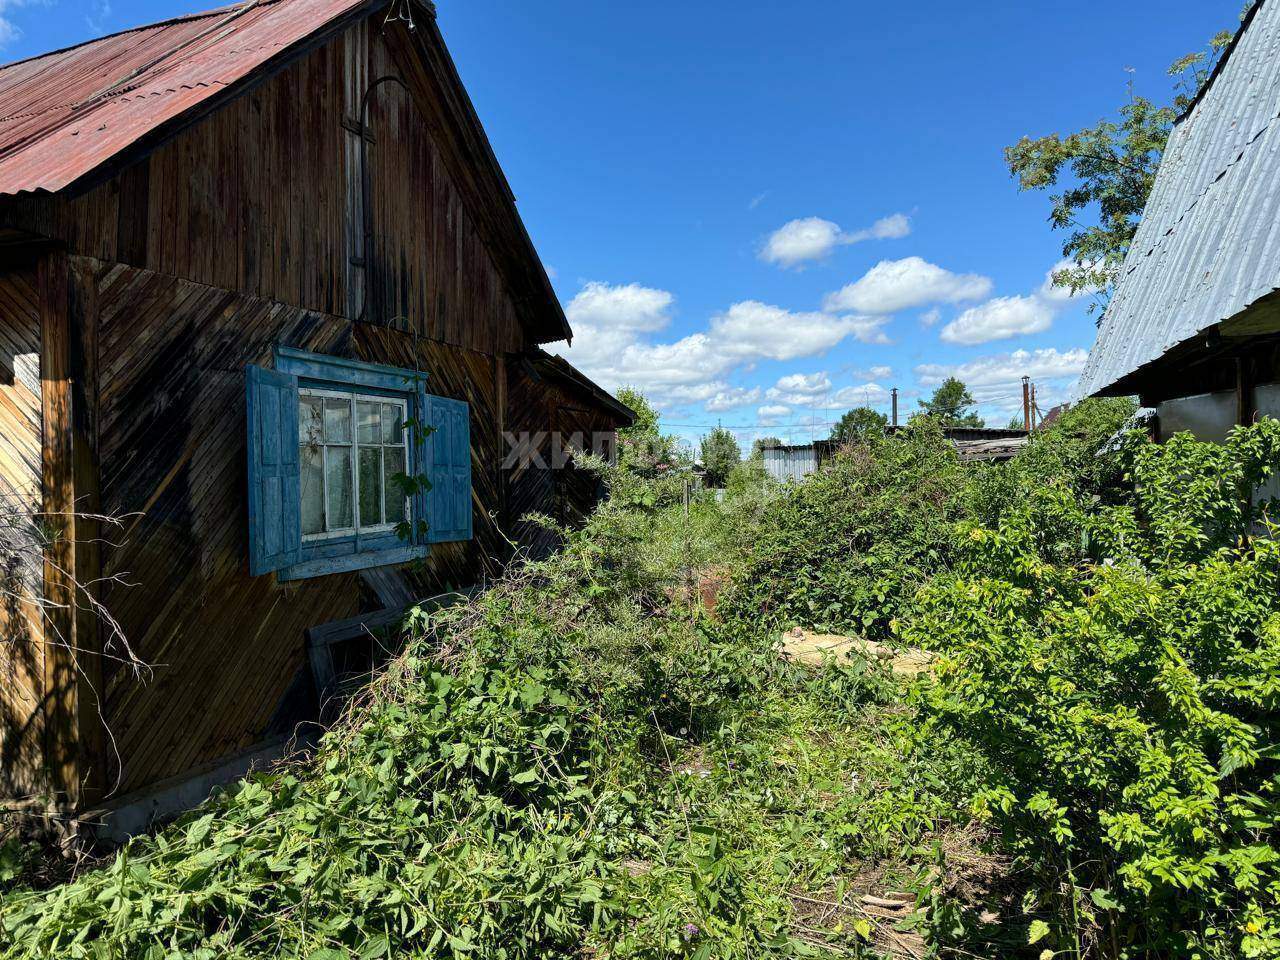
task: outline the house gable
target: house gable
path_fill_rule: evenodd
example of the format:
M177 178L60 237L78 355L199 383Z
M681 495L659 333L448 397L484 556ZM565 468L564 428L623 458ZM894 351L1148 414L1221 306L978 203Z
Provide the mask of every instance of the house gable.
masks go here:
M342 29L317 46L318 27L288 50L226 86L234 95L211 93L79 175L60 193L0 196L0 225L64 241L72 253L130 265L346 318L396 323L423 336L489 353L568 337L567 322L519 218L513 199L445 48L430 8L414 4L414 30L401 20L385 20L380 7L348 3L334 20ZM0 146L0 192L13 190L5 169L24 164L32 144ZM310 11L319 0L275 0L269 6ZM0 72L29 69L30 61ZM361 119L369 126L362 146ZM65 124L48 136L66 135Z

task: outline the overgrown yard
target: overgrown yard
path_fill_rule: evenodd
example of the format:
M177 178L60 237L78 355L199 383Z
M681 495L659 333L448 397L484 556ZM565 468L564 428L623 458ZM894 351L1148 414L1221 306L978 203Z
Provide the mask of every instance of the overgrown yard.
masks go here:
M1123 404L1085 403L1007 467L964 467L930 425L852 448L795 492L771 491L749 465L731 479L727 500L696 499L686 516L680 482L625 465L611 476L611 498L554 559L521 568L469 606L410 620L406 650L327 736L315 757L255 778L58 888L29 889L18 872L0 902L4 957L300 957L669 958L845 956L1219 957L1280 955L1280 809L1276 721L1280 682L1280 553L1245 493L1280 456L1280 425L1265 421L1218 448L1179 439L1161 448L1134 437L1102 459L1093 454L1127 414ZM935 651L935 670L904 679L858 656L807 669L778 655L779 635L793 624ZM708 573L726 584L710 617L697 584Z

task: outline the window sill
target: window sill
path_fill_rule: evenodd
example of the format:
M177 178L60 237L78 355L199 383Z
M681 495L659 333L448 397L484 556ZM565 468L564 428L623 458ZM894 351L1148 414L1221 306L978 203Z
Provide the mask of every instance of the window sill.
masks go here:
M324 558L311 559L280 570L277 577L281 581L292 581L383 566L397 565L428 556L430 551L428 545L403 545L397 547Z

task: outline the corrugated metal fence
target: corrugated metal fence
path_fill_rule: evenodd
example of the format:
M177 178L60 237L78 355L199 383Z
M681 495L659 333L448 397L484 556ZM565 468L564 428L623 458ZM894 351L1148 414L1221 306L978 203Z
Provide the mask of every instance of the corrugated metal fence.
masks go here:
M785 482L789 480L798 481L817 471L819 462L817 450L813 445L767 448L762 450L764 467L767 475L778 482Z

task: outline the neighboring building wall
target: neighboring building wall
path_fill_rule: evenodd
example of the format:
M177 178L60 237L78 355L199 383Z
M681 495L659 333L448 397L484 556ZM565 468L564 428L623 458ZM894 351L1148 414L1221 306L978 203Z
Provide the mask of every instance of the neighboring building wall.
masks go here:
M1232 391L1203 394L1165 401L1156 406L1159 439L1164 440L1179 432L1190 432L1199 439L1218 443L1223 442L1237 421L1238 405L1236 393Z
M1266 416L1280 420L1280 383L1258 385L1254 390L1254 405L1258 416ZM1255 491L1255 503L1280 497L1280 473L1275 473ZM1273 520L1280 522L1280 516L1272 516Z
M1199 440L1217 443L1224 442L1237 421L1239 414L1239 401L1237 391L1224 391L1166 401L1157 405L1157 437L1163 442L1179 432L1189 432ZM1256 385L1252 391L1252 405L1254 416L1280 419L1280 382ZM1280 474L1276 474L1254 492L1255 502L1280 497Z
M22 599L41 589L40 544L32 537L28 524L40 510L42 457L40 368L40 314L35 267L0 269L0 511L0 536L4 539L3 601L0 605L0 797L22 799L44 790L42 762L44 724L40 706L43 690L42 624L36 605Z
M766 448L762 451L764 466L767 475L780 482L791 480L798 481L818 470L818 456L815 447L811 446L783 448Z

